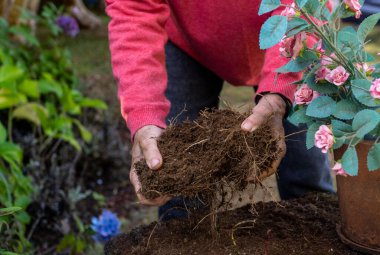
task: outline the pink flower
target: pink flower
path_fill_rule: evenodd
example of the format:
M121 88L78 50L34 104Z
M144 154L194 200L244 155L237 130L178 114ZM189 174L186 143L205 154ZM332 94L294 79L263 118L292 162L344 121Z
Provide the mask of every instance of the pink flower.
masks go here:
M285 38L285 35L282 40L280 42L280 52L281 56L288 58L292 57L291 53L292 47L293 41L294 43L294 39L293 37Z
M380 99L380 79L377 79L373 81L371 86L369 90L373 98L378 99Z
M321 125L315 135L314 143L316 147L321 149L322 153L327 153L329 149L333 146L334 140L331 130L325 125Z
M344 84L347 80L349 76L349 74L345 69L343 66L339 66L333 70L326 76L326 80L331 83L336 84L334 85L340 86Z
M319 93L316 92L311 89L305 84L303 84L300 89L296 91L295 96L295 104L300 105L306 105L312 102L312 100L319 96Z
M376 68L373 66L368 66L368 64L366 63L357 63L356 66L359 70L363 72L368 76L372 74L375 70Z
M331 71L330 69L325 66L321 66L316 73L315 81L317 82L326 80L327 75L329 75Z
M362 7L360 3L359 4L359 0L344 0L345 5L346 3L347 8L351 10L353 12L355 12L355 16L357 19L360 18L361 14L362 14L360 10Z
M302 32L292 37L286 38L284 37L280 42L280 51L281 55L287 58L291 58L296 59L300 54L300 53L304 47L304 42L306 41L307 37L305 32Z
M343 168L341 163L338 162L337 161L332 169L335 175L339 175L347 177L348 176L349 176Z
M292 3L291 6L285 8L281 13L282 16L286 16L288 20L292 19L296 14L296 7L295 3Z

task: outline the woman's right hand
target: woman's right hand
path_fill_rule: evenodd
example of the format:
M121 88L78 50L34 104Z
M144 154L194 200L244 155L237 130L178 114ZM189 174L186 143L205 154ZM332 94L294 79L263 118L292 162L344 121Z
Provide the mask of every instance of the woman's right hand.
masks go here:
M159 206L164 204L171 199L168 197L159 197L151 200L147 199L142 195L141 190L141 184L138 178L136 170L134 167L135 163L144 158L149 168L153 170L158 170L162 165L162 157L157 146L157 138L159 138L163 132L163 129L153 125L147 125L138 130L135 134L132 149L132 164L130 172L130 180L133 185L138 198L140 203L146 205Z

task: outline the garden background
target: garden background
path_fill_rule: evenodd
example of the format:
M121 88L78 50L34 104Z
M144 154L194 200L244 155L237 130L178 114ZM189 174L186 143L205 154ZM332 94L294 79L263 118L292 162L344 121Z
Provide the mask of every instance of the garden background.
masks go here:
M107 35L107 24L109 19L104 12L104 4L97 0L86 0L86 15L78 16L72 8L82 1L45 1L37 8L39 16L37 20L28 14L21 14L23 22L7 18L13 25L1 20L0 25L0 219L0 254L103 254L102 245L107 238L119 232L126 232L139 225L149 223L157 219L157 208L143 207L137 204L133 189L129 182L130 154L130 137L120 113L116 85L112 75ZM250 109L253 92L250 88L234 87L225 83L221 97L221 107L225 102L241 111ZM81 24L79 33L74 36L58 25L57 17L75 17ZM375 55L380 51L380 26L372 34L368 50ZM2 10L13 4L19 4L24 1L6 1L1 2ZM103 218L98 217L103 213Z

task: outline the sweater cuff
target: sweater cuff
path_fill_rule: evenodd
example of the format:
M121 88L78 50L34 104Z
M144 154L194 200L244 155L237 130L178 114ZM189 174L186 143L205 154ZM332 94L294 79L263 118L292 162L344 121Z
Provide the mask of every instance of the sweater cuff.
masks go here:
M264 95L269 94L273 94L278 95L282 98L285 103L286 107L285 112L283 119L287 119L288 116L290 112L292 107L292 103L288 98L281 94L277 93L273 93L268 91L269 92L263 92L259 94L256 94L255 98L254 99L256 105L257 105Z
M131 133L131 139L133 140L135 133L141 128L147 125L154 125L161 128L166 128L167 126L165 121L166 113L165 111L149 108L144 108L142 109L135 110L131 112L127 115L128 116L123 115L124 119L126 120L127 126Z
M297 86L296 84L291 84L293 83L300 80L301 78L299 73L289 73L285 74L279 74L277 78L275 77L276 75L274 74L269 77L264 78L260 83L258 87L258 89L256 93L258 95L262 95L266 93L272 93L279 94L283 96L288 99L291 103L294 101L294 94L296 90Z

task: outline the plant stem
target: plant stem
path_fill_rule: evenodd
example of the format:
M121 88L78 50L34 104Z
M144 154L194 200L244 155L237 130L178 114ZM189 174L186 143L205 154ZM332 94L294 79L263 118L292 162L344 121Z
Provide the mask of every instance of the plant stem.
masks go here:
M12 109L9 109L8 116L8 121L7 125L8 131L8 138L11 143L13 141L12 136L13 120Z
M349 63L348 59L344 56L342 52L335 47L334 42L333 44L330 40L323 32L315 23L311 18L305 11L301 9L300 11L311 24L315 29L320 37L327 43L330 48L334 50L335 54L341 59L344 64L345 67L350 70L352 74L359 73L362 78L366 79L360 71L353 65Z

